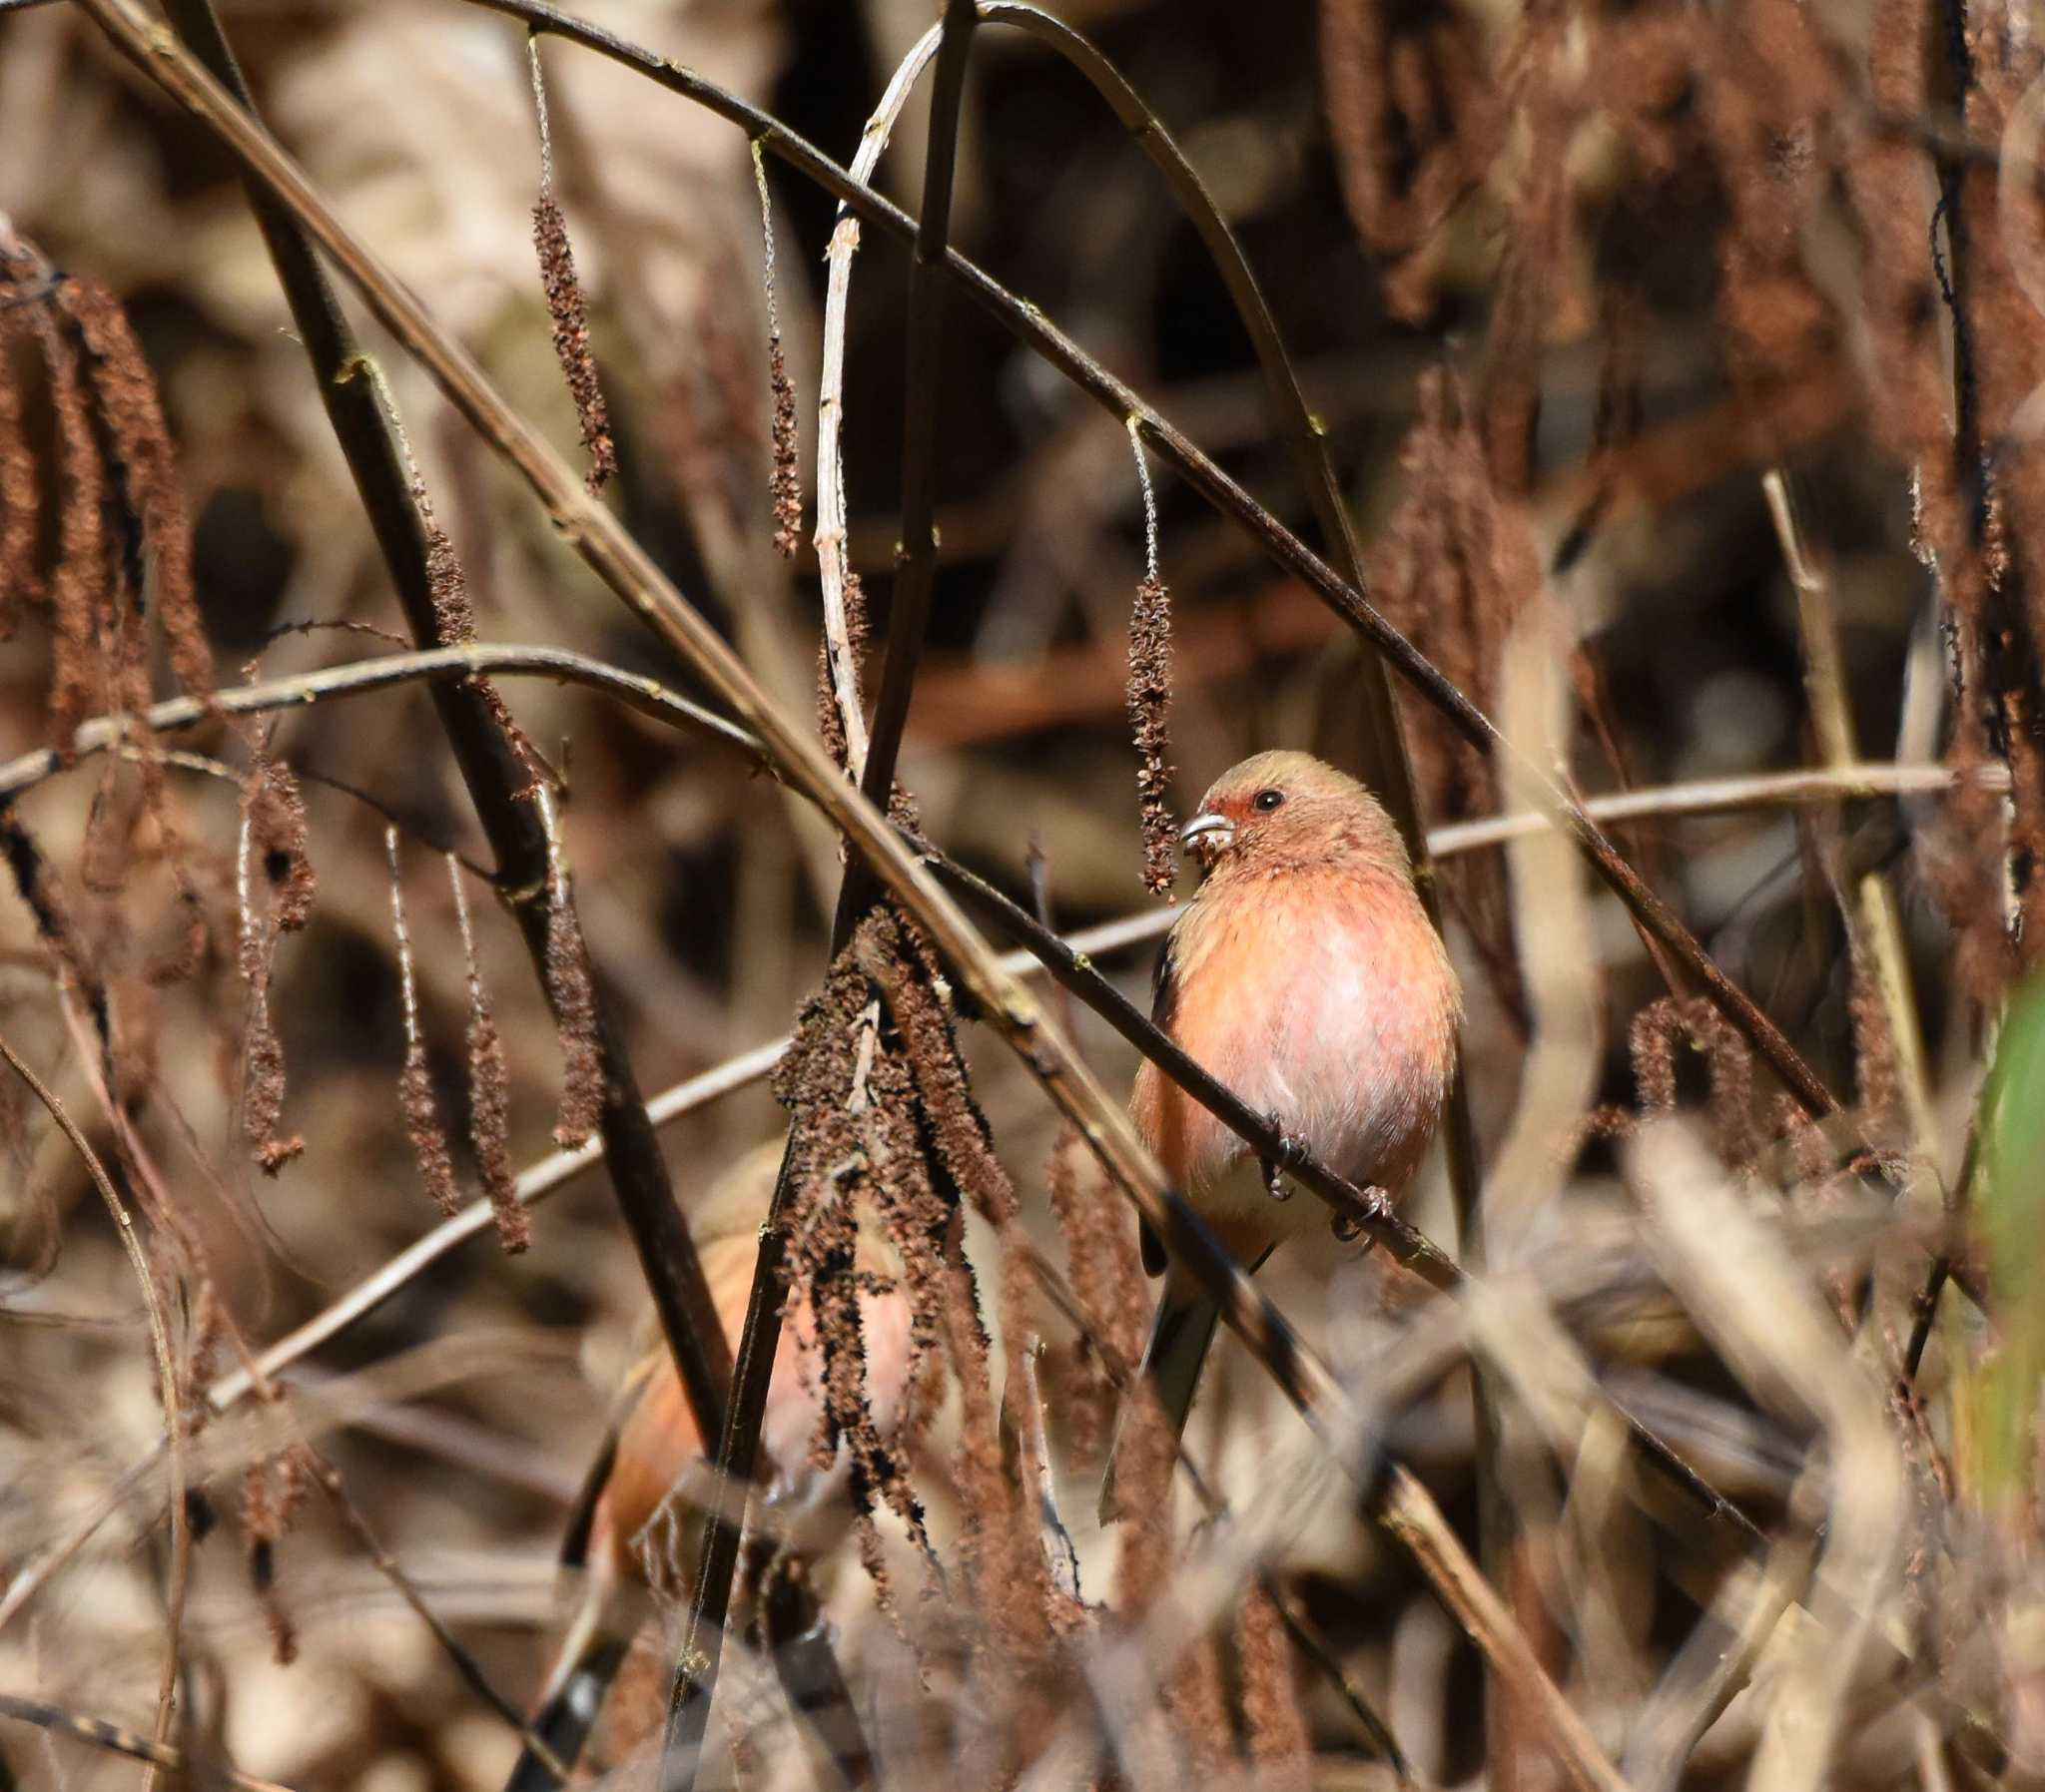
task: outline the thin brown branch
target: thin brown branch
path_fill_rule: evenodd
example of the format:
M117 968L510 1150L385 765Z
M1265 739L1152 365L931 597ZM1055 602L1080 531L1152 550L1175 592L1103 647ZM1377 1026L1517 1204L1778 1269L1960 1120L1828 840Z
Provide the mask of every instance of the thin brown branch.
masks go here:
M729 747L769 770L759 738L724 717L682 697L658 681L562 647L480 642L373 658L223 690L207 703L189 697L169 699L129 716L97 716L79 725L70 749L80 759L119 748L124 727L171 733L204 725L214 714L248 717L429 681L460 680L479 673L544 679L599 690L649 717ZM1944 763L1908 764L1874 761L1651 787L1589 798L1584 807L1600 821L1618 823L1654 818L1704 817L1767 808L1834 804L1890 796L1929 796L1950 792L1963 775ZM1443 859L1498 846L1554 825L1539 811L1518 812L1436 827L1427 836L1433 857ZM45 748L0 763L0 796L14 796L66 769L56 748ZM1992 764L1978 773L1979 788L1997 793L2007 789L2007 770ZM1176 916L1159 910L1147 921L1149 938L1166 931Z
M141 1760L178 1778L201 1774L242 1792L292 1792L290 1787L244 1774L221 1760L193 1758L182 1751L99 1718L75 1712L48 1702L0 1692L0 1715L67 1736L86 1745ZM6 0L0 0L0 10L6 10Z

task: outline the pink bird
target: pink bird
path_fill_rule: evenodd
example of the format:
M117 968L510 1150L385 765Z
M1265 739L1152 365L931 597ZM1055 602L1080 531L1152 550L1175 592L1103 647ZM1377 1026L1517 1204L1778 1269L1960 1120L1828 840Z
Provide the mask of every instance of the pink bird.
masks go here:
M1274 750L1247 759L1214 782L1179 838L1205 871L1202 886L1167 938L1156 976L1153 1019L1180 1047L1321 1161L1359 1185L1403 1193L1431 1137L1453 1076L1461 1001L1456 971L1414 889L1408 852L1388 814L1360 783L1305 753ZM1240 1262L1253 1270L1284 1239L1327 1227L1327 1211L1316 1199L1284 1199L1244 1142L1146 1061L1137 1073L1130 1106L1136 1127L1177 1186ZM1144 1360L1174 1436L1182 1433L1218 1314L1196 1281L1171 1267ZM1166 1268L1161 1242L1144 1229L1144 1266L1153 1276Z
M701 1546L711 1470L707 1452L670 1355L657 1336L623 1380L607 1442L570 1531L582 1540L568 1554L587 1557L581 1594L535 1712L531 1728L565 1764L576 1759L638 1628L650 1611L649 1568L686 1580ZM815 1473L809 1459L822 1425L822 1350L808 1293L797 1287L786 1310L759 1442L775 1521L803 1549L825 1546L850 1516L844 1449L829 1473ZM778 1143L747 1156L713 1187L692 1217L692 1229L714 1305L734 1345L747 1311L759 1239L782 1149ZM877 1215L862 1212L851 1273L866 1274L887 1285L858 1299L866 1397L882 1439L892 1438L904 1404L911 1353L910 1306L898 1283L900 1266ZM553 1792L557 1779L529 1749L519 1756L505 1792Z

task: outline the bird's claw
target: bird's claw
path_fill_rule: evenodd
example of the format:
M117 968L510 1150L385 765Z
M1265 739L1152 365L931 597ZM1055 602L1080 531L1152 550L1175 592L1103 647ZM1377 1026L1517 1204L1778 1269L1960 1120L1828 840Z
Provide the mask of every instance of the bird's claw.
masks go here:
M1331 1217L1331 1232L1338 1242L1347 1243L1352 1242L1364 1233L1366 1223L1364 1217L1338 1212ZM1391 1209L1390 1199L1385 1190L1373 1184L1362 1191L1364 1202L1372 1218L1381 1219L1387 1216Z
M1274 1112L1266 1116L1267 1122L1278 1135L1279 1149L1276 1157L1263 1157L1259 1160L1267 1192L1274 1201L1289 1201L1295 1191L1283 1180L1285 1170L1306 1154L1303 1141L1285 1130L1279 1116Z

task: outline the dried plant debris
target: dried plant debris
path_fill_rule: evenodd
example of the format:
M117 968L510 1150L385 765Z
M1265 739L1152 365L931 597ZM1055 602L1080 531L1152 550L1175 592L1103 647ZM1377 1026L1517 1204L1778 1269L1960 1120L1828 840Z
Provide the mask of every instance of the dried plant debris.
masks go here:
M302 930L309 918L318 882L308 854L309 828L303 793L290 768L260 749L245 789L245 806L280 931Z
M1176 877L1175 840L1169 808L1169 718L1172 690L1171 600L1160 575L1160 531L1158 505L1147 464L1138 419L1131 415L1125 422L1141 496L1145 549L1145 572L1137 588L1129 627L1126 710L1138 761L1139 830L1143 857L1142 884L1150 894L1172 899Z
M297 1627L283 1598L279 1572L279 1551L307 1494L308 1479L304 1446L295 1446L272 1458L252 1463L244 1474L241 1517L252 1587L268 1622L275 1661L281 1666L290 1666L298 1658L300 1643Z
M772 427L773 464L770 482L770 493L776 526L774 539L777 552L785 559L794 559L800 551L803 532L803 504L799 457L798 413L793 383L787 368L778 325L769 335L769 367L773 404Z
M446 532L432 515L421 485L415 492L428 525L427 578L439 642L444 645L464 645L475 640L475 620L463 567Z
M910 1308L909 1382L920 1383L940 1346L944 1244L956 1216L927 1174L907 1065L880 1046L878 998L848 952L833 966L820 993L803 1008L790 1048L773 1074L775 1096L790 1112L788 1247L792 1271L809 1292L824 1360L824 1429L817 1442L818 1458L828 1461L843 1441L851 1468L852 1493L863 1523L875 1497L886 1500L928 1552L930 1543L919 1501L908 1480L901 1427L892 1446L881 1438L870 1408L860 1310L844 1275L865 1201L903 1268L902 1293Z
M1666 996L1638 1011L1629 1027L1629 1044L1641 1110L1647 1118L1674 1111L1677 1101L1679 1048L1695 1049L1707 1068L1711 1125L1721 1158L1730 1169L1750 1167L1759 1149L1755 1115L1751 1049L1716 1009L1701 997L1684 1002Z
M426 1057L411 940L404 907L399 866L397 829L386 828L385 839L393 932L397 954L405 1045L398 1085L398 1099L406 1133L425 1188L441 1212L451 1217L460 1207L449 1146L441 1120Z
M551 321L554 349L577 415L581 442L590 459L584 480L591 493L598 492L617 470L616 452L590 338L585 299L577 277L563 213L550 191L543 191L533 210L533 239L540 266L545 301Z
M19 307L0 306L0 641L11 640L24 607L46 601L37 559L40 512L40 492L36 461L28 441L19 356L24 355L32 334Z
M1455 4L1409 12L1378 0L1325 0L1319 9L1321 68L1331 147L1352 226L1384 272L1386 303L1394 315L1410 323L1423 320L1435 309L1437 276L1448 246L1446 226L1456 207L1486 177L1508 112L1499 104L1475 12Z
M1128 652L1127 712L1138 761L1137 785L1143 862L1142 884L1151 895L1171 897L1176 882L1175 838L1168 797L1171 768L1168 762L1171 685L1170 603L1167 588L1153 575L1146 575L1139 585L1131 616Z
M1242 1691L1243 1718L1249 1755L1262 1784L1274 1792L1306 1792L1312 1783L1311 1740L1299 1702L1289 1639L1274 1597L1260 1578L1246 1587L1237 1616L1235 1641Z
M304 815L296 784L282 767L264 755L245 778L236 880L239 926L238 965L244 987L243 1070L243 1128L260 1167L273 1177L306 1149L303 1137L280 1131L286 1093L286 1056L272 1016L270 994L276 942L281 931L304 923L311 897L311 870L302 870ZM269 896L261 904L257 899L252 865L260 852Z
M501 1246L508 1255L522 1252L530 1244L530 1219L518 1196L509 1143L510 1090L508 1066L490 999L482 979L460 866L451 856L447 862L466 967L469 1003L465 1040L469 1094L469 1138L484 1191L490 1203Z
M54 746L68 762L77 725L96 711L131 714L150 705L154 648L160 638L177 680L189 694L207 700L216 684L194 588L191 532L176 457L153 374L122 306L102 284L55 273L31 246L0 233L0 632L10 633L28 604L46 610L52 629L51 721ZM126 890L139 823L153 824L157 856L170 872L180 922L177 941L153 962L147 980L160 987L191 973L204 953L207 935L203 909L155 735L141 729L103 771L82 844L81 868L87 888L110 897ZM53 421L49 465L37 467L26 434L21 377L38 360ZM55 510L55 561L47 579L36 564L45 508ZM122 788L131 763L139 773L141 802L131 802Z
M200 619L193 579L191 528L173 447L153 376L122 306L99 283L73 278L62 283L58 301L74 322L84 348L98 418L110 445L110 469L121 481L124 517L140 518L140 543L150 570L150 595L172 666L185 691L204 698L214 689L213 659Z
M803 1016L794 1042L776 1075L776 1092L792 1113L790 1253L813 1304L824 1346L827 1431L819 1452L847 1445L861 1501L883 1496L929 1550L919 1504L903 1474L913 1442L900 1429L885 1446L875 1434L866 1396L872 1368L858 1373L858 1307L844 1273L862 1224L878 1225L902 1269L900 1291L909 1308L909 1384L916 1387L933 1358L947 1362L960 1395L958 1445L950 1472L964 1501L963 1569L986 1630L972 1644L975 1658L1008 1675L1034 1676L1050 1658L1054 1601L1034 1534L1004 1466L978 1288L961 1246L960 1200L969 1197L1005 1234L1018 1207L970 1089L930 950L899 915L887 907L868 917ZM1017 1278L1004 1275L1003 1306L1019 1300Z
M43 351L50 396L57 423L59 464L62 475L57 563L48 587L53 634L53 678L50 701L53 743L68 759L78 723L106 704L107 679L102 644L114 638L111 627L103 638L100 627L103 614L111 620L116 608L105 521L107 505L105 470L87 408L76 342L60 317L41 305L31 312Z
M563 1148L577 1148L593 1135L602 1114L604 1083L593 986L586 948L565 879L549 908L545 969L546 983L561 1042L564 1062L563 1092L554 1137Z

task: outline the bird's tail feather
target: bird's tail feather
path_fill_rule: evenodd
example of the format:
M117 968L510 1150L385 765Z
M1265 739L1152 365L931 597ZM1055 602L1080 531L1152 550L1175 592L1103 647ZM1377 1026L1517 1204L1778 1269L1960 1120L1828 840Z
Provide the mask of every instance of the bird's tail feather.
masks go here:
M630 1631L617 1621L619 1600L610 1589L592 1587L569 1629L530 1727L535 1736L564 1768L572 1768L590 1734L610 1686L630 1646ZM548 1764L529 1746L522 1751L506 1783L505 1792L556 1792L559 1782Z
M1218 1323L1219 1309L1196 1284L1172 1274L1167 1278L1143 1360L1142 1373L1163 1414L1172 1441L1182 1437L1201 1374ZM1115 1488L1117 1464L1133 1417L1131 1403L1124 1402L1121 1422L1111 1448L1100 1494L1100 1518L1104 1524L1116 1515Z

